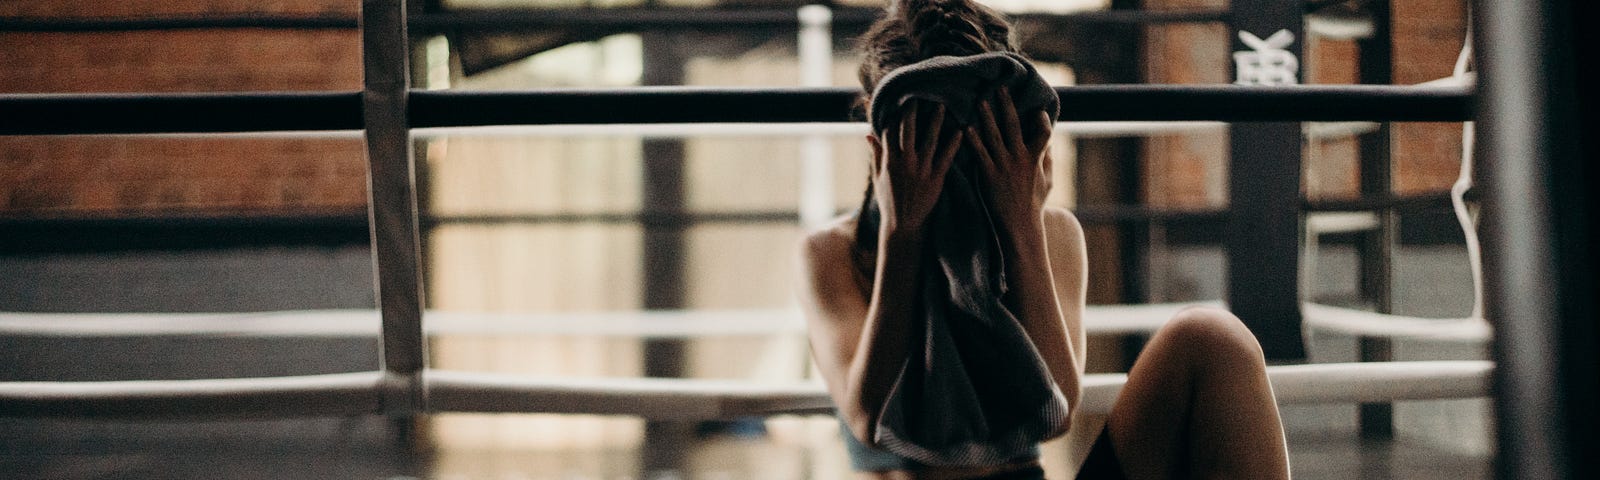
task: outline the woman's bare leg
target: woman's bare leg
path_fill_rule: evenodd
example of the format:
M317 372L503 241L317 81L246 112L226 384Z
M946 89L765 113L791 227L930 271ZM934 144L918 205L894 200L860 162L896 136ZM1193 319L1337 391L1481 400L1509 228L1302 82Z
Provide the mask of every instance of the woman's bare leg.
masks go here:
M1216 308L1192 308L1182 311L1154 335L1130 371L1129 378L1106 421L1110 437L1124 471L1132 480L1181 478L1286 479L1289 475L1287 452L1278 411L1265 371L1263 355L1251 332L1231 313Z

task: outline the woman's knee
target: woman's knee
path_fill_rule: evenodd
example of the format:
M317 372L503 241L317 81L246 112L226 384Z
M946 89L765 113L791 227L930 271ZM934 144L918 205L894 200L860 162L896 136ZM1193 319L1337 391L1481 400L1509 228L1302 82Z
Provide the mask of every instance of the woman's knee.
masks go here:
M1183 309L1155 334L1157 338L1167 337L1168 343L1180 345L1205 358L1218 359L1228 359L1264 364L1264 355L1252 332L1237 317L1224 309L1197 306Z

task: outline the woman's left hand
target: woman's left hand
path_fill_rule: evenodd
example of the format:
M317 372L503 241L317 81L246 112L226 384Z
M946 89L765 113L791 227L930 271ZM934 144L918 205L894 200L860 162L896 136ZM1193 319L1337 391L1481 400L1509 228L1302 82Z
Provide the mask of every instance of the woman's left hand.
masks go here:
M1048 145L1051 135L1049 114L1041 110L1025 119L1017 113L1009 91L1002 86L993 100L980 101L978 122L967 127L966 138L973 149L991 188L990 197L999 220L1009 227L1038 226L1045 198L1050 188L1051 159L1048 152ZM1037 132L1033 138L1024 138L1024 121L1039 123L1030 131Z

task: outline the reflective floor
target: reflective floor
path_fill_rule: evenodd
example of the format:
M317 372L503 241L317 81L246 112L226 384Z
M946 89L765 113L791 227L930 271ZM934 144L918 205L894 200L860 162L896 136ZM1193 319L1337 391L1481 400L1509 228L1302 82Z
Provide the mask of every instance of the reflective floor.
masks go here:
M207 436L204 425L189 429L198 434L165 440L51 442L0 440L0 479L112 479L135 478L195 479L328 479L641 480L827 479L847 477L840 446L823 441L805 442L746 432L690 434L684 444L659 446L652 455L642 455L639 449L486 450L415 454L357 438L386 429L382 422L360 421L312 433L298 441ZM1292 467L1296 479L1436 479L1469 480L1490 478L1490 458L1404 435L1393 441L1362 441L1352 432L1291 428L1289 433ZM282 428L285 422L252 422L260 429ZM0 427L18 427L9 421ZM184 428L170 424L159 428ZM1299 419L1288 418L1292 427Z

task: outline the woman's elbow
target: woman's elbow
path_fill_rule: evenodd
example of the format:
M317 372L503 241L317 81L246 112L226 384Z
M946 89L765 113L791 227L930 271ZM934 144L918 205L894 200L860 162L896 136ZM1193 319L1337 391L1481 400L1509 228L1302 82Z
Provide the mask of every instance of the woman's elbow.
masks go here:
M865 445L876 448L875 438L877 418L875 414L878 410L870 408L861 400L861 396L851 392L843 398L836 398L837 415L855 438Z
M1077 414L1082 396L1082 389L1079 384L1075 383L1068 385L1061 393L1066 405L1065 413L1051 438L1067 433L1071 426L1073 417Z
M845 426L849 429L851 435L863 445L873 448L878 448L875 440L876 420L858 412L858 414L846 414L842 415Z

